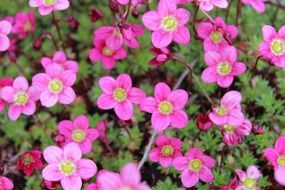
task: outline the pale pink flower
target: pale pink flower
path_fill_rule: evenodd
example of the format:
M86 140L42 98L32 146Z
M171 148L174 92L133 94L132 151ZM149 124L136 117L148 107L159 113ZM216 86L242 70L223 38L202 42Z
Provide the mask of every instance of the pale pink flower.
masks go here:
M38 99L38 94L35 88L33 87L29 87L28 81L24 77L20 76L13 81L13 85L11 86L5 86L1 91L1 95L3 100L10 104L10 106L8 112L8 117L12 120L14 121L18 119L22 113L25 115L32 115L34 114L36 110L36 106L35 101L39 100Z
M13 84L13 80L15 79L7 77L5 78L1 78L0 81L0 111L1 113L4 109L7 102L2 98L1 91L3 87L8 86L12 86Z
M199 179L204 182L207 183L211 182L213 179L213 175L211 171L211 170L215 165L216 161L211 157L204 154L203 153L203 152L196 148L193 148L189 149L185 156L175 158L173 161L173 165L176 170L182 171L181 177L182 185L188 188L193 187L198 183Z
M145 94L144 91L138 88L132 87L132 81L129 75L127 74L121 74L115 79L109 76L102 77L99 81L99 85L103 93L97 100L97 106L101 109L105 110L114 109L115 112L118 117L122 120L129 120L132 118L133 114L133 104L138 104L145 98Z
M54 11L59 10L63 10L67 9L70 5L69 0L29 0L29 6L32 7L37 7L39 11L40 14L44 16L49 14Z
M164 135L159 135L156 140L155 142L157 146L150 151L149 158L154 162L158 162L160 163L162 167L166 168L170 166L175 158L178 157L182 156L181 152L181 148L182 144L181 140L177 138L170 138Z
M251 129L252 129L252 125L250 121L246 119L241 123L242 124L236 126L234 125L230 125L226 124L222 126L222 131L223 139L224 143L231 145L235 145L243 143L242 142L242 137L250 135Z
M19 12L16 14L14 22L15 22L12 29L12 33L17 34L17 36L21 39L25 38L28 34L33 32L35 30L36 26L36 22L35 15L34 13L30 11L31 12Z
M266 148L264 151L264 155L267 159L274 167L274 176L276 181L283 186L285 186L285 136L282 135L277 139L275 143L274 148Z
M121 169L120 173L117 173L109 171L104 171L100 172L97 178L97 183L99 187L100 190L127 190L131 189L136 190L151 190L151 188L146 184L147 183L141 182L141 175L139 170L136 164L130 163L128 164L127 164Z
M3 190L12 190L14 187L14 185L12 181L6 177L4 176L0 176L0 189Z
M77 144L73 143L69 143L62 149L56 146L50 146L46 148L43 153L44 158L48 164L43 170L42 175L45 180L53 182L56 181L60 181L62 186L64 190L80 190L82 186L82 179L86 180L94 176L97 171L96 164L91 160L82 158L82 153L80 148Z
M214 50L215 51L219 51L223 49L229 45L232 41L232 40L236 38L238 34L238 28L234 25L227 25L221 17L216 17L218 18L215 18L214 22L209 21L207 22L200 22L197 28L197 33L200 38L203 39L203 46L205 51L210 51Z
M240 125L244 120L244 116L241 110L241 106L240 104L242 99L242 95L237 91L229 91L223 96L220 102L220 106L218 106L214 107L212 111L209 115L209 117L213 123L220 126L223 125L227 124L232 125Z
M64 136L64 144L63 146L71 142L73 142L77 144L81 149L82 153L90 153L92 149L92 142L97 139L99 135L97 130L93 128L89 128L89 122L88 118L84 115L78 115L74 120L74 121L67 120L61 121L58 125L58 129L60 133L60 134Z
M270 61L275 65L282 68L285 68L285 25L281 27L279 31L277 33L276 31L273 27L269 25L265 25L262 29L263 37L263 41L259 46L259 52L262 57Z
M265 6L265 0L242 0L242 4L243 3L247 5L249 5L258 12L261 13L265 12L266 7Z
M89 53L89 58L93 61L100 61L103 63L103 67L108 70L112 69L115 65L116 64L116 60L121 60L127 57L127 52L121 47L115 50L110 49L106 44L106 41L97 39L95 37L94 41L94 44L95 48L91 49L91 51Z
M151 39L154 46L160 48L167 47L173 40L179 44L187 44L190 40L190 35L189 31L185 25L188 22L190 14L186 9L180 8L177 9L177 6L175 0L160 0L156 11L153 10L145 13L142 18L143 23L149 30L153 31Z
M210 51L206 52L204 57L206 65L208 66L202 73L201 77L204 82L207 83L217 83L220 87L225 88L229 87L232 83L234 79L234 77L239 75L245 72L246 71L246 67L244 63L240 62L237 61L238 53L236 49L232 46L228 46L223 50L218 52L214 51Z
M258 170L256 166L252 165L247 168L246 172L242 171L243 170L238 169L235 171L237 175L239 178L240 182L238 186L235 190L248 190L246 189L255 190L260 190L260 189L257 185L258 180L259 180L262 175L262 173Z
M63 51L58 51L54 54L53 58L45 57L44 56L41 60L41 64L45 69L46 70L50 67L54 65L58 65L60 66L62 71L69 70L74 71L72 72L77 73L79 68L78 63L76 61L72 60L68 60L68 59Z
M7 35L11 32L12 28L12 26L10 22L6 20L1 20L0 23L0 52L2 52L8 50L8 49L10 45L10 41Z
M58 102L65 105L67 104L71 104L75 100L76 96L74 90L70 87L75 83L76 77L76 76L74 72L70 70L68 70L62 71L59 65L55 65L53 66L48 68L45 73L40 73L33 76L32 81L33 86L40 92L40 100L42 105L46 107L52 107Z
M205 11L211 11L214 7L215 6L221 8L227 8L228 4L227 0L197 0L197 2L199 6L199 8Z
M154 93L154 97L148 97L141 101L140 106L141 110L152 114L151 121L152 127L157 131L162 131L166 129L169 125L175 128L184 128L188 122L188 118L187 114L183 110L184 106L188 103L188 96L187 92L181 89L171 91L171 90L167 84L161 82L155 85Z

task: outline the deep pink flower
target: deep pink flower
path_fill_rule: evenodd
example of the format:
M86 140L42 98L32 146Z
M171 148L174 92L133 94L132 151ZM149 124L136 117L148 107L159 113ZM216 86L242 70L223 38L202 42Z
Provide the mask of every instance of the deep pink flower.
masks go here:
M56 181L55 182L44 180L43 179L43 183L46 188L50 190L55 190L59 188L60 186L60 182Z
M29 0L29 6L32 7L37 7L39 11L40 14L44 16L45 15L47 15L54 11L59 10L63 10L67 9L70 5L69 0Z
M108 144L109 140L109 138L107 134L107 120L102 120L98 122L95 128L98 132L99 134L99 138L104 144Z
M230 125L240 125L244 120L244 116L241 110L241 108L240 104L242 99L242 95L237 91L228 91L222 98L220 104L220 106L214 107L212 112L209 115L209 117L213 123L220 126L221 125L229 124Z
M15 17L15 24L13 25L12 32L13 33L17 34L17 36L21 39L25 38L28 34L33 32L35 30L36 26L35 14L31 11L27 13L23 12L18 12Z
M207 114L199 113L196 119L196 123L199 129L203 131L208 131L213 125L213 124L209 117L209 114Z
M152 127L157 131L162 131L166 129L170 125L176 128L184 128L188 122L188 117L186 113L182 110L188 101L188 96L187 92L181 89L176 90L172 91L167 84L161 82L156 85L154 91L154 97L148 97L140 102L140 106L141 110L152 114L151 121Z
M282 68L285 68L285 25L281 27L279 31L277 33L276 31L273 27L269 25L265 25L262 29L263 37L263 41L259 46L259 52L265 59L269 60L275 65Z
M203 153L203 152L196 148L191 148L186 154L185 156L174 158L173 163L174 168L182 172L181 178L183 186L189 188L194 186L198 183L199 179L204 182L207 183L211 182L213 179L213 175L211 171L211 170L215 165L216 161L211 157L204 154Z
M48 68L45 73L40 73L33 76L32 81L33 85L40 93L40 100L42 105L46 107L52 107L58 102L65 105L67 104L71 104L75 100L76 96L74 90L70 87L75 83L76 77L76 76L74 72L70 70L68 70L62 71L60 66L58 65L53 65L52 67L48 67Z
M232 83L234 78L234 76L238 76L246 71L246 67L245 64L241 62L237 62L237 60L238 54L236 49L232 46L228 46L223 50L219 52L213 51L206 52L204 58L206 63L208 67L203 71L201 76L202 80L206 83L216 83L221 87L225 88L229 87Z
M54 65L56 65L60 66L62 71L69 70L74 71L72 72L77 73L79 67L77 62L73 60L68 60L64 52L62 51L58 51L54 54L53 58L45 57L44 56L41 60L41 64L45 69L46 70L50 67Z
M116 62L116 60L120 60L125 58L127 56L127 52L121 47L115 50L113 50L108 47L107 46L105 41L103 40L99 40L95 38L94 40L94 44L95 48L91 49L91 50L89 53L89 58L93 61L100 61L103 63L103 67L106 69L110 70L111 69L115 66Z
M145 98L145 94L144 91L138 88L132 87L132 81L129 75L125 74L121 74L115 79L109 76L102 77L99 81L99 85L103 93L97 100L97 104L99 108L105 110L114 109L115 112L118 117L122 120L129 120L132 118L133 114L133 104L138 104Z
M155 57L148 63L151 65L159 65L163 64L169 60L170 58L170 51L166 48L153 48L150 50L153 55L155 55Z
M197 0L197 2L199 6L199 8L205 11L209 11L213 9L214 7L215 6L221 8L227 8L228 4L227 0Z
M99 190L98 185L95 183L91 183L93 184L89 184L86 189L87 190Z
M84 115L80 115L75 118L73 122L69 120L65 120L60 122L58 125L58 129L61 135L65 137L64 141L64 145L69 144L67 143L73 142L77 144L81 149L82 153L90 153L92 149L92 142L97 139L99 135L97 130L93 128L89 128L89 122L88 118Z
M262 173L258 170L256 166L252 165L247 168L246 172L242 171L243 170L238 169L235 171L237 175L238 176L240 181L239 186L234 190L243 190L247 189L254 190L260 190L260 189L257 185L257 183L259 179L262 175Z
M149 156L150 160L151 160L154 162L158 162L160 163L162 167L166 168L170 166L175 158L178 157L182 156L181 151L182 142L177 138L170 138L164 135L159 135L157 138L155 144L156 142L157 147L153 148L150 153Z
M45 159L48 164L43 170L42 173L43 178L48 181L61 181L61 185L64 190L80 190L82 186L82 179L86 180L94 176L97 170L96 164L91 160L82 158L82 153L80 148L77 144L73 143L69 143L62 149L56 146L50 146L45 149L43 154Z
M177 9L177 6L175 0L160 0L159 2L157 11L150 11L145 13L142 18L143 23L149 30L153 31L151 39L154 46L160 48L167 47L173 40L179 44L187 44L190 40L190 35L189 31L185 25L188 22L190 14L186 9L180 8Z
M141 177L140 172L136 164L129 163L124 166L120 172L121 173L117 173L109 171L104 171L100 172L97 178L97 183L99 187L100 190L115 190L120 189L125 190L123 189L130 190L128 189L141 190L151 190L151 189L146 183L142 182L141 181Z
M12 28L12 26L10 22L6 20L1 20L0 23L0 52L6 51L9 47L10 45L10 41L7 35L11 32Z
M176 0L176 4L181 4L190 3L194 1L195 0Z
M233 39L237 37L238 33L238 28L234 25L227 25L221 17L216 17L218 18L215 18L214 22L209 21L207 22L200 22L197 29L197 33L200 38L204 40L203 42L203 46L205 51L219 51L223 49L231 43Z
M236 126L234 125L229 125L227 124L222 126L222 130L223 138L224 143L231 145L235 145L243 143L242 142L242 137L250 135L251 129L252 129L252 125L250 121L246 119L241 123L242 124Z
M10 179L6 178L8 177L0 176L0 189L3 190L12 190L14 187L13 183Z
M10 61L15 63L16 61L17 63L18 57L18 53L19 47L17 46L18 40L16 39L11 39L10 41L10 45L7 51L8 57Z
M104 14L100 9L96 8L91 8L89 11L89 20L94 23L98 21L102 21L104 18Z
M257 12L262 13L264 12L266 8L265 5L265 0L242 0L242 1L244 4L249 5L257 11Z
M264 151L264 155L267 159L274 167L274 176L276 181L280 184L284 186L285 186L285 136L282 135L277 139L275 143L274 148L266 148Z
M35 88L33 87L29 87L28 81L24 77L20 76L13 81L13 85L11 86L6 86L2 88L1 95L3 100L10 104L8 115L9 118L14 121L18 119L22 112L25 115L32 115L34 114L36 110L36 106L35 101L39 100L38 99L38 94Z
M13 80L15 79L7 77L5 78L1 78L0 81L0 112L1 112L3 111L5 106L7 102L2 98L1 91L3 87L8 86L12 86L13 84Z
M236 188L237 186L238 188L239 182L237 178L238 177L234 177L228 185L225 185L220 188L220 190L235 190Z
M34 172L36 170L38 170L42 168L43 167L43 163L41 159L41 152L37 150L33 150L29 151L20 156L17 163L17 169L20 170L24 170L22 171L26 174L24 175L31 176Z

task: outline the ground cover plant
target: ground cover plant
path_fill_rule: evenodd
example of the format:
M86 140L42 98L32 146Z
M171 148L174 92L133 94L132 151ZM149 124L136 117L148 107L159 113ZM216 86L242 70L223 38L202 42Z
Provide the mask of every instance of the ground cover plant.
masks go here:
M185 189L212 190L235 190L283 189L285 185L285 113L284 109L285 91L285 2L280 0L78 0L0 0L0 7L0 176L0 190L31 190L52 189L75 190L181 190Z

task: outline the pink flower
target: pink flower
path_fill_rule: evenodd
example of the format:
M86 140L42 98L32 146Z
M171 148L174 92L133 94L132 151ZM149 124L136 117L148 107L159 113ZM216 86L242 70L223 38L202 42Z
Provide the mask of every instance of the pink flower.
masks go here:
M252 165L247 168L246 172L242 171L243 170L238 169L235 171L238 176L240 181L239 186L235 189L238 190L242 190L246 189L255 190L260 190L260 189L257 185L257 183L262 174L261 173L256 167L257 166Z
M91 183L93 184L89 184L86 189L87 190L99 190L98 185L95 183Z
M151 51L152 54L155 55L155 59L154 57L149 63L151 65L159 65L163 64L169 60L170 58L170 51L166 48L152 48Z
M97 130L92 128L90 130L89 126L89 122L88 118L84 115L80 115L75 118L73 122L69 120L65 120L60 122L58 125L58 129L61 135L63 135L65 139L64 142L65 145L71 142L73 142L77 144L81 149L82 153L90 153L92 149L92 142L97 139L99 134Z
M277 139L275 143L274 148L266 148L264 151L264 155L267 159L274 167L274 176L276 181L280 184L284 186L285 186L285 136L282 135Z
M229 125L227 124L222 126L222 130L223 138L224 143L231 145L235 145L243 143L242 142L242 137L250 135L251 129L252 129L252 125L250 121L246 119L241 123L242 124L236 126L234 125Z
M239 125L244 121L244 116L241 110L241 108L240 104L242 99L242 95L237 91L230 91L225 94L224 95L221 100L220 105L213 108L213 110L209 115L209 117L213 123L220 126L221 125L225 125L225 124L238 126Z
M104 144L108 144L109 140L107 133L107 120L102 120L100 121L99 121L95 128L98 132L99 134L99 138Z
M211 157L204 154L199 149L195 148L191 148L186 154L185 156L174 158L173 163L174 168L182 172L181 178L183 186L189 188L194 186L198 183L199 179L204 182L207 183L211 182L213 179L213 175L211 171L211 170L215 165L216 161Z
M193 2L195 0L176 0L176 4L184 4Z
M205 41L203 41L204 50L207 51L219 51L223 49L229 45L229 43L231 43L233 39L237 37L238 33L238 28L234 25L227 25L221 17L216 17L218 18L215 18L214 22L202 22L198 25L197 32L198 36Z
M213 124L210 119L209 116L209 114L207 114L199 113L196 119L196 123L199 129L203 131L208 131L211 127L212 129Z
M220 190L235 190L236 188L237 186L238 188L239 182L237 178L238 177L234 177L228 185L225 185L220 188Z
M24 13L26 12L20 12L16 14L15 19L15 24L13 25L12 32L13 33L17 34L20 39L21 39L25 38L28 34L33 32L35 30L36 26L35 14L32 12Z
M74 72L70 70L68 70L62 71L60 67L61 66L55 65L53 66L48 68L45 73L40 73L33 76L32 81L33 85L40 93L40 100L42 105L46 107L52 107L58 102L65 105L70 104L75 100L76 96L74 90L70 87L75 83L76 77L76 76Z
M227 0L197 0L198 5L199 3L199 8L205 11L211 11L214 7L215 6L221 8L227 8L228 4Z
M6 178L8 177L0 176L0 189L3 190L12 190L14 187L13 183L10 179Z
M54 11L59 10L63 10L67 9L70 5L69 1L67 0L29 0L29 6L32 7L37 7L39 11L39 13L43 16L47 15Z
M3 111L6 104L6 101L2 98L1 91L3 87L8 86L12 86L13 84L13 78L5 77L7 78L1 78L0 81L0 112L1 112Z
M259 52L263 58L264 58L271 61L272 63L278 67L285 68L285 25L281 27L279 31L277 33L276 31L273 27L269 25L266 25L262 27L263 39L264 40L259 46Z
M3 100L10 104L10 106L8 112L8 117L12 120L14 121L18 119L22 112L25 115L32 115L34 114L36 110L36 106L35 101L39 100L38 99L38 93L37 93L35 88L33 87L29 87L29 85L25 77L19 76L13 81L13 85L11 86L6 86L2 88L1 95Z
M27 176L31 176L34 172L36 170L42 169L43 165L43 163L41 157L41 152L37 150L32 150L25 153L20 156L17 162L17 169L19 170L23 170L23 171Z
M91 50L89 53L89 58L93 61L99 61L103 62L103 67L108 70L112 69L115 65L116 64L116 60L120 60L125 58L127 56L127 52L121 47L115 50L113 50L108 47L107 46L105 41L103 40L99 40L95 38L94 40L94 44L95 48L91 49Z
M246 71L246 67L244 63L240 62L237 62L237 60L238 54L236 49L232 46L228 46L228 47L224 49L225 50L219 52L213 51L206 52L204 58L206 63L208 67L203 71L201 76L202 80L206 83L217 83L220 87L225 88L229 87L232 83L234 78L234 76L238 76Z
M156 142L157 147L153 148L150 153L149 156L150 160L151 160L154 162L158 162L165 168L169 167L172 163L173 160L177 157L178 157L182 156L181 151L182 142L177 138L170 138L164 135L160 135L156 140L155 144Z
M102 77L99 81L99 85L103 93L97 100L97 106L101 109L105 110L114 109L115 112L118 117L122 120L129 120L132 118L133 114L133 104L138 104L145 98L145 94L144 91L138 88L132 87L132 81L129 75L125 74L121 74L115 79L109 76Z
M141 180L141 176L138 168L136 164L130 163L125 165L122 169L120 173L117 173L109 171L104 171L100 172L97 178L97 183L99 187L100 190L116 190L122 189L130 190L128 189L141 190L151 190L151 189L147 184L143 182L142 184Z
M76 61L72 60L68 60L64 52L62 51L58 51L54 54L53 58L45 57L44 56L41 60L41 64L45 69L46 70L50 67L54 65L56 65L60 66L62 71L69 70L74 71L72 72L77 73L79 68L78 63Z
M266 7L265 6L265 0L242 0L242 4L243 3L247 5L249 5L257 11L257 12L262 13L264 12Z
M187 92L181 89L176 90L172 91L167 84L161 82L156 85L154 91L154 97L148 97L141 101L140 106L141 110L152 114L151 121L152 127L157 131L162 131L166 129L170 125L176 128L184 128L188 122L188 117L182 109L187 104L188 100L188 96Z
M177 9L177 6L175 0L160 0L159 2L157 11L150 11L144 14L142 18L143 23L149 30L153 31L151 39L154 46L160 48L167 47L173 40L179 44L187 44L190 40L190 34L188 29L184 25L188 22L190 14L186 9L180 8Z
M12 30L12 26L10 22L5 20L1 20L3 21L0 21L0 52L2 52L8 50L8 49L10 45L10 41L8 37L7 36L11 31Z
M42 173L43 178L48 181L61 181L61 185L64 190L80 190L82 186L82 179L86 180L94 176L97 170L96 164L91 160L82 158L82 153L80 148L77 144L73 143L69 143L62 149L56 146L50 146L45 149L43 154L45 159L48 164L43 170Z

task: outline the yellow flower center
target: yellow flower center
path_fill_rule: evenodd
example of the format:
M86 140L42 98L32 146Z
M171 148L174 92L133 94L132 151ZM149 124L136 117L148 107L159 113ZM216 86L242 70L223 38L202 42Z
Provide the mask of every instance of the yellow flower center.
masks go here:
M167 145L163 146L161 150L161 154L164 156L172 156L174 152L174 150L172 146L170 145Z
M51 92L56 93L60 93L62 91L63 87L63 85L61 81L57 79L54 79L50 81L48 85L49 88Z
M32 24L29 22L28 22L24 24L24 29L23 27L24 31L28 32L26 31L31 31L32 29Z
M216 114L220 115L218 116L223 116L227 114L227 111L225 107L223 106L221 106L217 108Z
M196 172L200 170L202 166L202 161L199 159L196 159L192 160L189 164L190 171L191 170Z
M277 161L278 165L281 166L285 166L285 156L282 155L281 157L280 155Z
M113 97L116 101L120 102L125 100L127 97L127 93L123 88L119 87L117 88L113 91Z
M104 47L102 51L103 55L108 56L112 56L114 52L109 48L108 47Z
M271 44L271 52L275 55L280 56L278 55L283 55L285 52L285 41L280 39L276 39L272 41Z
M26 154L22 160L23 164L26 165L30 165L33 161L33 159L31 155L27 154L27 156Z
M224 125L223 128L225 132L229 133L233 133L235 130L235 126L233 125Z
M168 31L172 31L176 29L178 25L177 19L175 17L171 16L168 16L163 19L162 20L162 26L164 30Z
M26 92L20 92L16 94L15 99L15 103L18 105L25 105L28 101L29 96L28 95Z
M163 101L159 103L158 108L158 109L161 114L168 115L172 113L173 109L173 105L168 101Z
M47 6L51 6L56 4L57 0L43 0L43 4Z
M254 190L256 186L256 181L253 179L248 177L244 180L243 185L246 189L247 190Z
M219 63L217 67L217 71L219 74L224 76L229 74L232 70L232 67L229 62L226 61L224 62Z
M60 164L59 168L60 170L63 174L68 176L73 174L76 170L76 166L70 161L65 161L61 163Z
M81 142L85 139L86 135L86 134L83 130L77 129L78 130L74 130L73 134L72 132L72 137L73 141L77 142Z
M220 43L222 40L222 33L218 31L213 31L210 35L210 39L215 43Z

